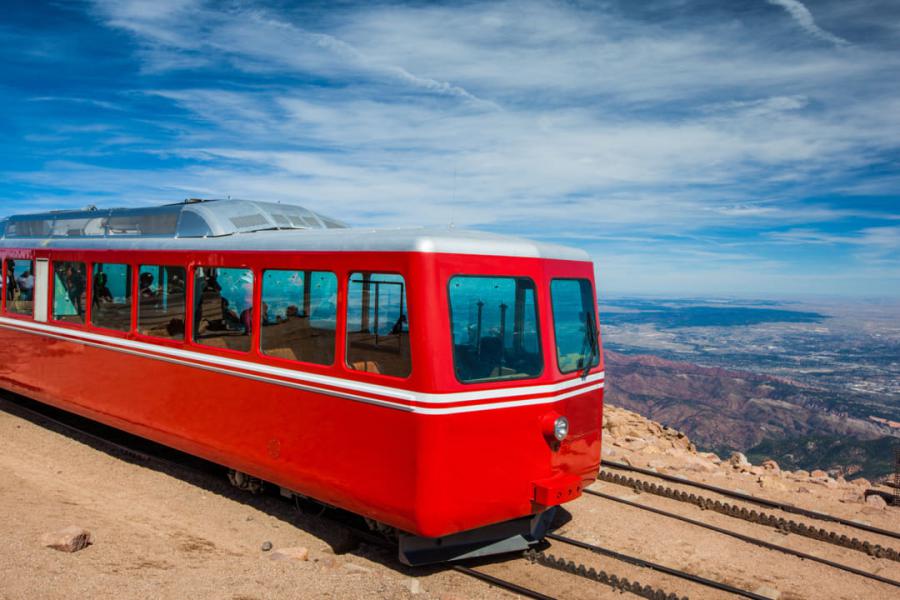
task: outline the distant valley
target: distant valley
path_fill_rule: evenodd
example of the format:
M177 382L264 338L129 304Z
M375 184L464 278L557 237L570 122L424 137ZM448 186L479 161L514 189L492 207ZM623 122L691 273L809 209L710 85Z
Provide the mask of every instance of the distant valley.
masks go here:
M772 322L789 323L818 323L828 318L820 313L757 307L693 306L680 306L668 307L651 304L637 304L632 302L625 306L645 306L644 310L607 313L606 323L612 325L643 324L652 324L660 328L669 329L684 327L725 327L753 325Z
M608 376L607 402L634 410L688 433L701 447L723 453L738 449L759 458L764 454L795 468L829 468L849 475L882 476L890 471L894 446L900 447L900 330L893 307L876 305L855 311L847 306L801 309L769 301L737 305L728 301L626 299L610 301L600 308Z

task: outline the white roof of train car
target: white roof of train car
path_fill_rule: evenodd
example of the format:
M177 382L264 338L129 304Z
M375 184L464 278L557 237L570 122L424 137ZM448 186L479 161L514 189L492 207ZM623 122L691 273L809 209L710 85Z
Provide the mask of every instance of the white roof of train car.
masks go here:
M240 200L209 200L150 208L74 211L12 216L0 223L0 247L23 248L157 250L286 251L386 251L472 254L588 261L590 257L582 250L515 237L470 230L411 228L385 229L349 228L341 222L298 206Z

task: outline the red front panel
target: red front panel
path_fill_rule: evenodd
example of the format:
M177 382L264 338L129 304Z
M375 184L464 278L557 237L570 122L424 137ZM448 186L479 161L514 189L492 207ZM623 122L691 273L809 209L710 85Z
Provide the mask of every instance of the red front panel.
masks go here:
M0 385L254 475L296 491L417 534L439 536L533 513L542 508L536 501L570 488L574 477L585 484L593 480L599 465L602 390L588 381L563 392L538 389L580 379L578 375L560 375L556 365L547 281L553 277L592 277L590 264L532 259L391 253L328 254L123 252L37 252L50 259L154 264L217 265L253 268L258 282L264 268L299 268L335 271L340 283L338 315L346 312L346 278L351 271L368 270L403 274L407 281L413 370L407 379L350 370L343 364L345 330L339 319L335 365L304 365L261 356L256 350L246 354L177 342L161 342L132 333L123 334L57 323L42 326L4 313L0 336L4 357L0 371ZM536 281L545 369L539 378L512 383L460 384L453 373L446 287L449 276L468 273L528 276ZM551 411L570 418L571 435L556 449L545 434L543 420ZM297 381L270 367L342 379L346 383ZM450 393L484 391L478 399L435 403ZM520 395L493 398L491 390L520 389ZM30 258L31 252L19 251L16 258ZM466 405L477 410L455 412Z

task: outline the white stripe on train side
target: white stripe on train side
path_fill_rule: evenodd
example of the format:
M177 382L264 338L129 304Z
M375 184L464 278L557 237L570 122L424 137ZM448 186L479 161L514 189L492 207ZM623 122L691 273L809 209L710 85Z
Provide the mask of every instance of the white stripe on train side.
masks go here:
M551 403L579 394L603 388L604 372L553 384L464 392L452 392L437 394L419 392L293 370L247 361L168 347L110 336L16 319L0 317L0 326L7 328L100 348L284 386L422 414L449 414ZM392 400L437 405L482 400L497 400L503 398L518 398L545 394L553 394L545 397L438 408L414 406L390 401ZM388 400L358 395L361 393L379 396ZM340 389L335 390L318 387L322 385ZM282 377L293 381L272 378Z

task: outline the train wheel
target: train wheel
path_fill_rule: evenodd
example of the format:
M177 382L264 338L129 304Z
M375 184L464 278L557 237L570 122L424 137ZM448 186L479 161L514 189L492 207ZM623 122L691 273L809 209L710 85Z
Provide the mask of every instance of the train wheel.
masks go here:
M244 491L248 491L252 494L257 495L263 492L265 488L265 482L257 478L248 475L242 472L234 470L229 470L228 475L229 482L235 487Z

